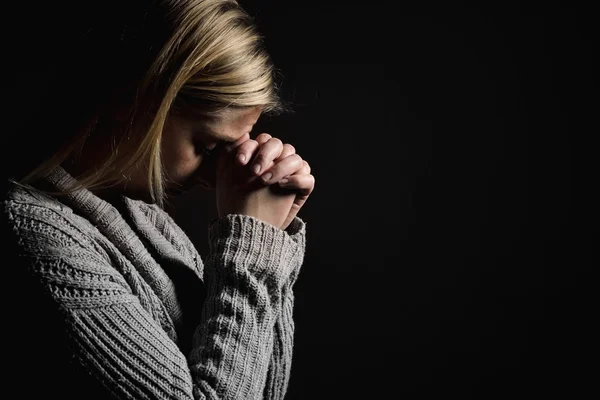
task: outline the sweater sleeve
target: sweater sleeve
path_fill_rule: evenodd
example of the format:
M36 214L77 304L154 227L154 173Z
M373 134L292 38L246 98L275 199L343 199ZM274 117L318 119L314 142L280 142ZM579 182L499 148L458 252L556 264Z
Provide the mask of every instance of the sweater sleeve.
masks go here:
M283 231L254 218L238 215L229 215L215 221L209 228L210 250L205 267L205 282L210 293L212 287L223 287L216 282L232 280L235 287L240 285L248 290L250 305L264 304L269 313L259 312L255 317L258 321L265 320L264 329L256 335L264 345L265 352L243 360L232 353L227 362L231 365L244 364L241 374L246 377L247 391L242 387L236 388L232 398L236 398L240 390L253 394L249 398L282 399L287 388L292 353L293 333L291 286L295 280L304 255L304 224L299 220L295 221L295 229ZM225 290L217 300L221 307L229 310L228 317L233 325L251 310L236 306L235 294L228 295ZM216 306L206 299L205 310ZM198 335L197 339L201 343L207 335ZM192 360L197 361L199 354L192 354ZM206 344L194 347L207 349ZM225 348L215 344L222 352ZM252 346L257 344L250 342L246 344Z
M290 262L291 271L287 280L282 286L280 302L275 307L280 311L277 315L273 333L273 347L267 373L263 398L277 400L284 399L288 387L291 371L293 354L294 330L293 310L294 306L294 295L292 288L297 279L303 260L303 251L300 251ZM186 251L200 257L193 244L182 230L171 218L164 214L159 209L155 209L156 215L165 215L164 222L155 225L162 227L161 231L164 236L171 238L171 242L182 252ZM228 250L233 250L239 242L235 238L237 237L234 229L235 223L226 222L224 227L215 225L211 226L211 240L216 252L222 241L230 241ZM305 223L297 216L285 230L290 237L301 249L305 249ZM273 234L282 235L275 230ZM251 222L252 218L244 221ZM239 221L245 220L238 217ZM176 234L170 234L171 230ZM225 242L221 247L225 248ZM219 225L224 223L219 221ZM239 230L243 235L243 230Z
M273 353L276 328L285 300L286 286L294 276L294 267L303 256L303 240L249 217L229 216L212 225L212 250L205 267L205 282L207 290L200 323L195 332L193 349L188 358L183 354L137 296L105 255L78 239L79 232L71 227L36 221L36 229L23 232L23 223L19 223L21 234L18 240L23 255L60 308L74 356L92 376L109 389L116 398L157 399L260 399L281 398L265 389L269 364Z
M302 256L295 259L292 265L292 271L288 280L283 286L282 295L282 300L274 331L274 339L273 350L269 366L263 398L283 400L288 388L291 371L293 356L294 334L295 326L293 318L294 300L293 286L297 279L303 262L303 253ZM303 221L298 218L296 218L285 231L300 243L304 248L305 234L305 225Z

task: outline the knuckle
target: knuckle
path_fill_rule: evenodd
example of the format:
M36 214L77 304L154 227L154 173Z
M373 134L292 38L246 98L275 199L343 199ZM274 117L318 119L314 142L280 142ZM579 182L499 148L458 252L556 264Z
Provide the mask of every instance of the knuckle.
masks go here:
M283 146L283 142L278 138L274 137L271 137L269 140L269 142L275 145L279 146Z
M284 150L285 151L290 154L295 154L296 152L296 150L294 146L290 144L286 143L282 145Z
M267 141L273 137L270 134L266 133L262 133L258 135L257 134L256 141Z
M246 149L251 148L258 146L258 142L252 139L249 139L240 145L240 148Z
M303 165L303 161L302 157L295 153L289 157L293 157L294 162L302 166Z

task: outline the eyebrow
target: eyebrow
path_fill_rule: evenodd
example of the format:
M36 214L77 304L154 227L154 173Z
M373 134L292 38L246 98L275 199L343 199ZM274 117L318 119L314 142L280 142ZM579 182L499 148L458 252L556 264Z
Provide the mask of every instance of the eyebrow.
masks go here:
M230 143L231 143L238 139L236 139L230 138L232 137L222 135L216 132L208 125L208 124L203 127L206 129L206 133L213 137L216 141Z
M205 127L208 133L216 139L216 140L221 142L232 143L238 140L237 138L232 138L228 136L221 135L216 132L207 124ZM256 123L254 123L249 126L251 127L250 132L253 128Z

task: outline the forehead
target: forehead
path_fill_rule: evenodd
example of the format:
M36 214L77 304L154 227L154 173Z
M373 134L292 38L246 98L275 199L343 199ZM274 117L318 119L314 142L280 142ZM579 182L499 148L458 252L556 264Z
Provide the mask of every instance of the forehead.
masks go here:
M261 114L262 110L260 107L247 107L241 108L228 107L219 112L215 118L214 122L218 123L233 124L255 124Z
M205 123L207 128L213 135L221 140L234 141L244 134L249 132L260 117L262 110L260 107L245 107L243 108L227 108L219 112L215 118L208 119Z

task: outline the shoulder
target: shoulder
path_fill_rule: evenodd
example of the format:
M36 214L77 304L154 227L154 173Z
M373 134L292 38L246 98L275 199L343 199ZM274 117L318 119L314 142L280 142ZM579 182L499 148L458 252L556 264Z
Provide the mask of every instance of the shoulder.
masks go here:
M5 232L21 250L31 253L41 253L52 250L68 249L72 247L85 248L94 247L92 238L95 228L90 222L78 215L69 207L60 201L59 197L53 197L36 190L14 185L3 199L2 216L2 224Z
M59 213L71 210L57 199L33 188L13 184L3 198L3 210L5 214L11 214L24 215L28 214L33 215L37 214L41 212L52 211L52 213Z
M130 301L130 289L124 277L114 268L111 256L98 241L99 233L94 225L76 213L58 199L35 190L15 186L3 199L2 224L5 235L5 242L12 265L8 272L10 279L22 285L28 284L39 289L39 284L63 305L70 307L83 304L88 306L94 301L102 305L126 300Z

